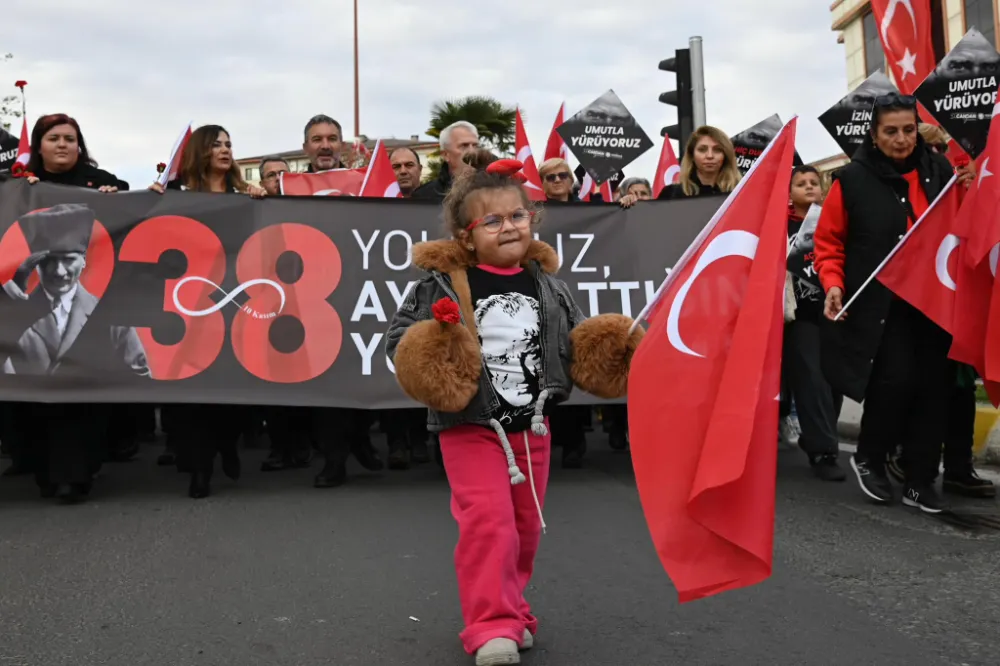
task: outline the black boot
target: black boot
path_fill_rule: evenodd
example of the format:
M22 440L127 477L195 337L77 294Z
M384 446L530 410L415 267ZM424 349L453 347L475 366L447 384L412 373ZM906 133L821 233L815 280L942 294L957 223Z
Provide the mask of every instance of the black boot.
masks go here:
M388 459L388 468L391 470L407 470L410 466L410 456L409 443L406 437L395 434L389 436L388 441L389 454Z
M333 464L327 463L319 474L315 478L314 483L314 487L319 488L330 488L339 487L347 481L346 464Z

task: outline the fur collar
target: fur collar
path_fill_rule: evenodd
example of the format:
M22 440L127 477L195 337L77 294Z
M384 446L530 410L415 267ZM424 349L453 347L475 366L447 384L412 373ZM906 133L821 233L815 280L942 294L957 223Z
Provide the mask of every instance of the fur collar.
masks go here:
M415 244L412 249L413 264L424 270L450 274L457 270L464 270L477 264L474 254L455 239L446 239ZM555 274L559 267L559 258L555 250L549 245L541 241L533 240L521 265L527 265L533 261L538 262L544 273Z

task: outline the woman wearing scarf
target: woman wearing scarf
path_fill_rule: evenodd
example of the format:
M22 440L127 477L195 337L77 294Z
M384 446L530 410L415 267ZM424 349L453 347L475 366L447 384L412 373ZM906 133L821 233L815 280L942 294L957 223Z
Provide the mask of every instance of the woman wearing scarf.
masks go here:
M884 505L894 500L894 490L885 470L889 448L902 441L906 463L903 503L927 513L941 513L945 507L934 486L947 425L947 401L955 380L954 369L947 356L952 338L914 307L874 280L858 296L847 313L835 321L842 309L952 178L953 170L947 159L931 150L919 135L916 98L893 93L875 98L870 137L852 157L852 162L839 171L824 204L815 235L815 265L825 292L822 361L823 371L834 390L864 404L858 448L850 462L862 490L871 500ZM959 172L963 190L974 176L970 169Z

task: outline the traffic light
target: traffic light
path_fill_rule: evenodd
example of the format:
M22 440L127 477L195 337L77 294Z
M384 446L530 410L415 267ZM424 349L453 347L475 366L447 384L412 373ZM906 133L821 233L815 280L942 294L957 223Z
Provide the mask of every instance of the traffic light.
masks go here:
M675 73L677 80L677 89L669 92L662 93L659 97L660 103L677 106L678 123L661 129L661 136L667 136L678 141L681 150L683 151L687 140L695 129L694 116L693 77L690 49L677 49L675 53L675 57L663 60L659 65L659 69Z

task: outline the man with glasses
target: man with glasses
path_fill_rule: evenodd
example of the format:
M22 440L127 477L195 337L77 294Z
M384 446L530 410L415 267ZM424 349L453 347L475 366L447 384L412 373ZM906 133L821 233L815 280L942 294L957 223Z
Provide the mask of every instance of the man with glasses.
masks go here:
M274 156L269 157L265 157L261 162L259 167L260 181L268 196L278 196L281 194L280 189L280 174L290 171L287 161L280 157Z

